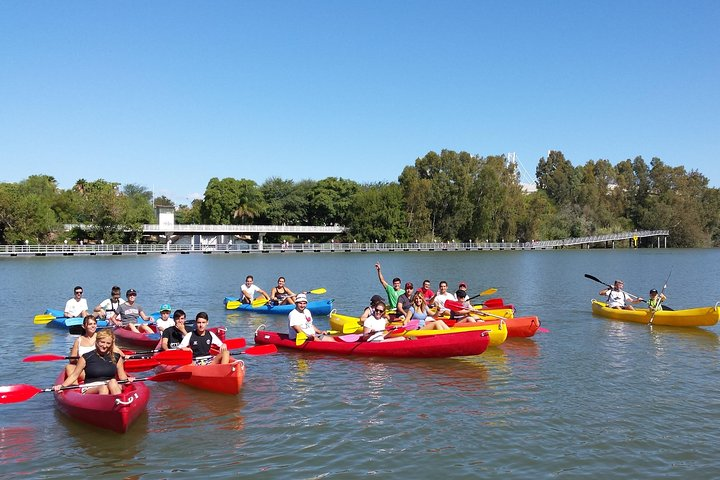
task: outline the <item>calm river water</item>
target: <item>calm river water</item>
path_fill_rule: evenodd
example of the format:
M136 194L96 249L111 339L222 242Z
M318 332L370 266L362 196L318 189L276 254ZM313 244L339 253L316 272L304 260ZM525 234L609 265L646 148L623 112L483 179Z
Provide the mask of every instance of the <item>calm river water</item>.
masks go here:
M437 253L229 255L166 255L135 257L14 258L0 260L0 321L6 327L0 341L0 384L51 385L63 362L21 363L23 357L38 353L66 354L74 337L33 323L31 318L49 307L61 309L76 285L82 285L92 307L105 298L113 284L139 291L138 302L151 312L167 302L193 316L201 309L209 313L211 325L227 325L229 336L251 338L256 326L285 330L285 317L229 314L222 307L223 296L237 294L246 274L253 274L258 284L269 291L280 274L295 291L325 287L339 312L358 315L372 294L381 293L373 265L378 259L388 280L397 275L418 285L424 280L468 283L473 293L495 286L497 295L516 305L518 315L538 315L550 333L539 333L532 339L512 339L478 357L440 360L392 360L331 357L282 352L268 356L245 356L247 373L242 394L230 398L168 383L151 383L152 397L147 414L123 436L79 424L55 412L51 394L40 394L26 402L0 406L0 475L51 478L102 476L106 478L357 478L368 475L437 478L501 477L710 478L720 477L720 400L718 328L676 329L610 321L590 315L590 301L603 286L582 277L586 272L608 282L622 277L629 292L645 296L650 288L660 289L671 271L666 302L677 309L713 304L720 300L720 250L647 249Z

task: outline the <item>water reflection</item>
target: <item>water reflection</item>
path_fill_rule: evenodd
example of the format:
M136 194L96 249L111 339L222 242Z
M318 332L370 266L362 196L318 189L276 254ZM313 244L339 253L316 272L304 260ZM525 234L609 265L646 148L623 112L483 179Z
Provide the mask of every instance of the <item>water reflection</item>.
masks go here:
M4 466L31 461L34 457L33 447L36 441L36 432L34 428L28 427L4 427L0 429L0 465Z
M179 429L194 428L198 424L210 424L217 425L219 430L230 430L239 431L245 428L245 418L241 413L245 404L242 398L242 391L237 395L226 395L200 390L184 385L170 385L162 391L155 392L155 405L150 415L151 433L175 435ZM193 421L187 421L190 414Z
M44 349L51 341L53 339L53 335L50 333L35 333L33 336L33 344L35 351L40 351Z

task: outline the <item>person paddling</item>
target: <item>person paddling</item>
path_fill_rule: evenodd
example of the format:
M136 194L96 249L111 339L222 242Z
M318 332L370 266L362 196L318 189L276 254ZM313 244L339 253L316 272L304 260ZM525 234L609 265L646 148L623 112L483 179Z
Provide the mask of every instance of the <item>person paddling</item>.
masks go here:
M60 391L61 387L73 385L84 372L85 378L85 383L89 385L82 390L84 394L107 394L116 395L122 393L122 388L118 380L132 382L135 377L128 377L124 369L124 357L119 353L115 352L115 337L111 330L102 330L96 334L95 349L81 356L72 373L66 377L63 383L52 387L55 392ZM90 386L93 382L108 382L100 385Z
M662 293L658 293L657 289L651 289L649 293L649 298L647 301L648 306L651 311L659 311L663 310L662 303L666 300L666 296Z
M634 310L634 307L629 303L638 303L644 300L639 297L635 299L627 293L623 291L624 283L622 280L615 280L613 287L608 287L600 291L598 295L607 295L607 306L610 308L619 309Z

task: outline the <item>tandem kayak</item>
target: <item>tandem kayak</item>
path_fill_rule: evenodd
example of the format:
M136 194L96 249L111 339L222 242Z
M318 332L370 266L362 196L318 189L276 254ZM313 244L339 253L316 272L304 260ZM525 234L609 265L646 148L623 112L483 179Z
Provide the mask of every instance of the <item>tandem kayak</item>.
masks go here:
M161 340L161 333L142 333L134 332L126 326L114 327L113 331L119 343L151 349L155 348ZM226 329L225 327L213 327L206 330L211 331L217 335L223 342L225 338ZM157 332L155 324L151 324L150 327Z
M498 322L492 325L480 324L476 326L454 327L448 330L426 330L420 329L404 331L403 335L407 337L416 337L447 334L477 330L484 330L488 332L489 338L489 347L497 346L505 342L508 336L508 330L505 322ZM359 318L355 317L338 314L337 312L331 312L330 317L330 325L331 329L348 334L362 333L363 327L359 325ZM401 324L393 322L389 325L398 326Z
M148 387L142 381L124 384L122 393L117 395L83 394L81 389L73 389L54 392L55 404L58 410L70 417L97 427L115 431L121 433L125 433L133 422L137 419L146 408L150 395ZM64 370L56 379L55 384L61 384L66 379Z
M688 309L678 310L660 310L656 312L653 318L653 312L646 308L637 308L634 310L629 310L609 308L606 303L592 299L592 313L602 317L617 320L649 324L652 316L652 325L691 327L710 326L717 324L720 319L720 309L718 309L718 305Z
M173 366L161 365L155 369L160 372L189 372L193 375L188 379L184 380L179 380L179 382L195 388L224 394L237 395L241 390L245 372L245 366L243 361L231 359L231 362L227 364L219 364L197 365L193 364L178 366Z
M307 341L297 346L295 339L291 341L286 333L259 330L255 334L255 343L260 345L265 344L272 344L279 347L307 352L330 354L405 358L439 358L477 355L482 353L487 349L489 342L489 337L486 331L473 331L423 337L401 341L388 342L390 341L368 342L360 341L346 342L338 337L333 342L321 341Z
M263 314L271 314L286 315L296 307L293 305L276 305L266 304L258 307L254 307L250 304L239 304L241 305L232 310L239 311L245 311ZM315 316L328 315L332 310L332 306L334 299L328 300L316 300L308 302L307 307L306 308ZM239 297L225 297L224 301L224 305L232 301L238 301Z
M46 326L57 328L61 328L66 329L72 326L83 326L83 317L64 317L64 311L55 309L47 309L45 312L46 315L51 315L55 317L55 319L50 321ZM109 321L102 319L97 319L98 328L100 328L109 326Z

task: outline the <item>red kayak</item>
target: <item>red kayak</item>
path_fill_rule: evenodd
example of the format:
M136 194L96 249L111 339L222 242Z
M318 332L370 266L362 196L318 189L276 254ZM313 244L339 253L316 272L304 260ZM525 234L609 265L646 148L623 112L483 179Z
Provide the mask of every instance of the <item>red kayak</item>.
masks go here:
M524 317L505 318L501 319L506 323L508 331L508 338L515 337L532 337L537 331L540 326L540 319L536 316L528 316ZM499 319L495 319L493 320L486 320L481 324L488 325L496 325L502 320ZM452 327L456 321L448 319L443 319L447 325Z
M410 340L391 342L386 341L374 342L366 342L362 341L348 342L344 341L338 337L335 342L315 341L307 341L299 345L285 333L266 331L256 331L255 338L255 344L272 344L280 347L310 352L345 355L355 355L412 358L430 358L468 356L482 354L489 345L489 337L486 331L477 330L473 331L420 337Z
M70 417L98 427L124 433L146 408L150 395L148 387L142 381L124 384L122 393L118 395L83 394L81 389L64 390L54 393L56 408ZM61 384L66 379L64 370L56 379L55 384Z
M191 364L179 366L173 366L161 365L155 369L160 372L189 372L193 374L188 380L180 380L180 382L196 388L224 394L237 395L241 390L245 372L245 366L242 360L232 360L227 364L217 364L199 365Z
M121 327L115 327L113 330L119 342L124 344L136 346L150 349L154 349L159 343L162 335L158 333L148 334L150 333L138 333L131 330L126 326ZM211 331L217 335L224 342L226 329L225 327L213 327L206 330ZM150 325L151 328L156 331L156 325Z

